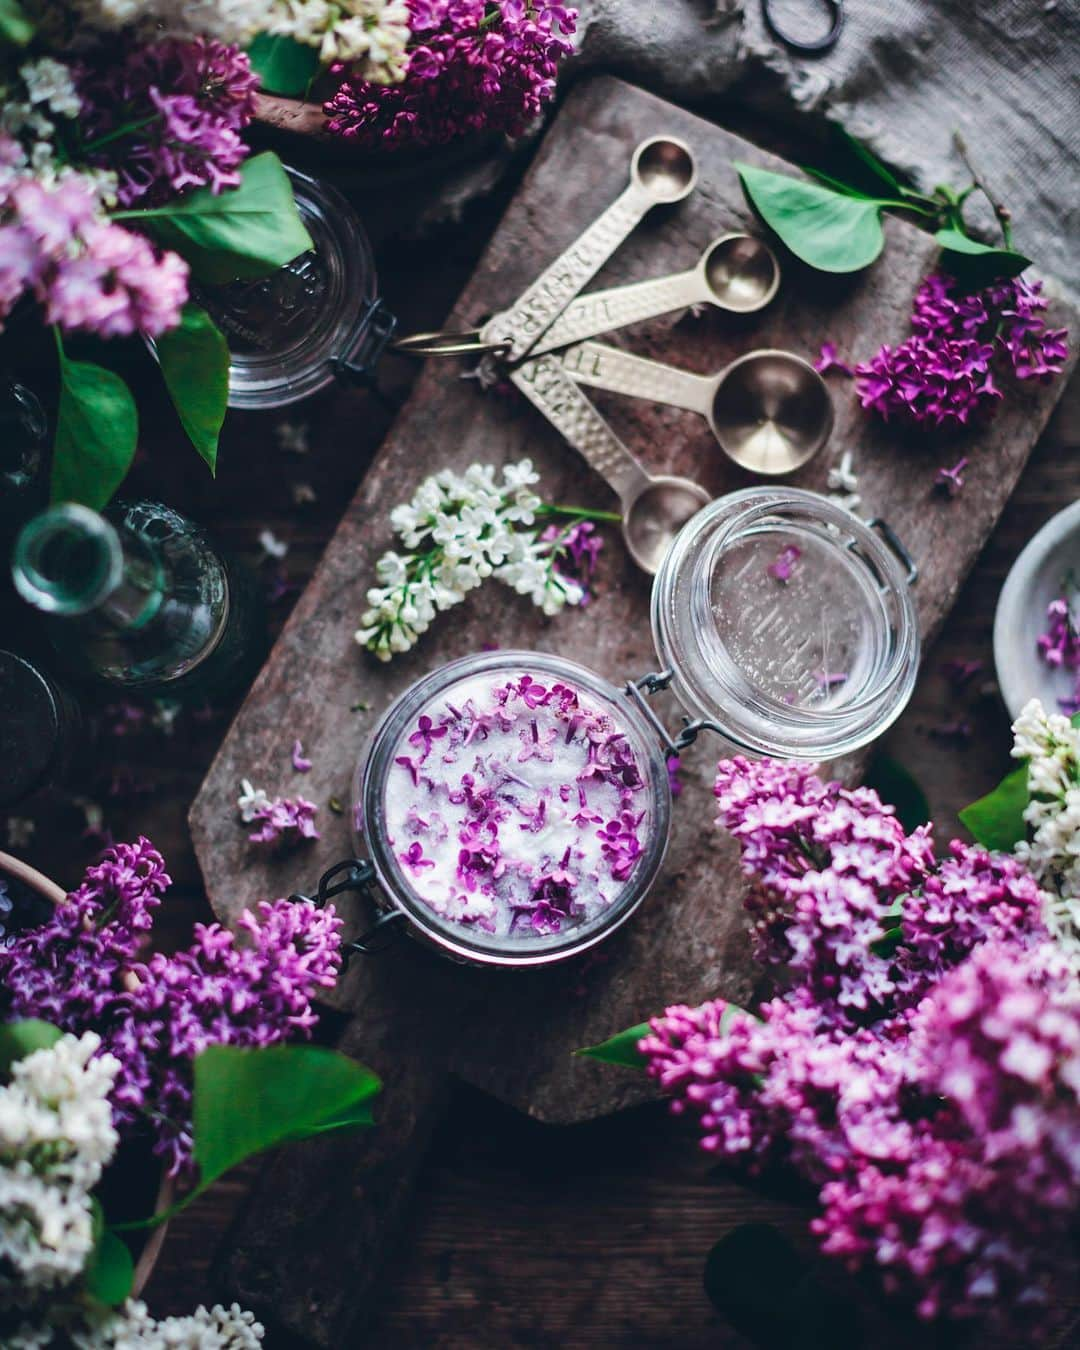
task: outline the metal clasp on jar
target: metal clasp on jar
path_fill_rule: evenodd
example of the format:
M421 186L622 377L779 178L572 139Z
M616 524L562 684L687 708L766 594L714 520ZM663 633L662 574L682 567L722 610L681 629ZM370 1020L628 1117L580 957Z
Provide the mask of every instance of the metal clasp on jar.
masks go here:
M322 908L337 895L347 892L355 892L369 900L376 910L377 916L372 926L357 939L340 944L343 962L346 966L353 955L377 955L390 947L402 931L402 923L407 917L400 909L384 907L375 893L376 874L372 863L368 859L346 858L335 864L320 877L315 894L294 893L288 898L295 902L306 901Z
M701 731L709 730L723 736L725 730L717 723L705 718L693 719L684 715L682 728L673 739L647 700L649 696L667 689L675 675L671 668L661 672L649 674L635 681L628 681L623 689L656 732L666 753L675 756L695 742Z

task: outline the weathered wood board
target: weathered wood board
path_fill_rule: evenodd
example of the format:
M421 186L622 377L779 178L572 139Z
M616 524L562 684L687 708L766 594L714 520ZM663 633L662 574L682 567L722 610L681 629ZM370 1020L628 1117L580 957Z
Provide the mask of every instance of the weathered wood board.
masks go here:
M565 1123L609 1112L649 1095L642 1079L572 1058L572 1052L670 1003L721 994L742 1002L754 980L741 914L742 885L732 845L712 827L712 751L701 740L686 758L666 869L638 915L593 956L542 972L487 972L459 968L405 941L379 959L355 963L333 1000L353 1015L341 1043L385 1077L381 1128L363 1137L311 1141L272 1163L239 1230L226 1270L232 1293L323 1346L343 1345L362 1316L449 1072L544 1120ZM416 650L382 667L359 652L352 639L377 557L390 543L388 512L435 468L532 456L552 500L609 506L610 493L531 409L510 393L482 393L455 362L431 362L421 377L226 739L191 812L192 832L212 903L225 922L261 897L308 888L326 867L351 851L346 818L320 811L321 841L284 859L269 858L248 844L234 812L238 781L246 776L268 790L349 801L351 776L369 731L390 701L425 671L486 644L557 651L619 681L655 668L648 618L648 586L612 535L589 609L547 620L526 601L491 583L435 625ZM699 163L699 187L687 202L649 217L600 275L598 286L689 268L709 241L729 229L760 229L745 204L731 160L785 167L750 144L622 82L602 77L581 86L569 97L450 320L462 326L505 306L624 186L632 147L645 136L669 131L690 143ZM859 411L849 382L834 378L837 424L829 448L792 481L823 490L828 466L844 448L854 452L866 514L885 515L923 567L916 598L924 638L936 631L998 515L1065 381L1025 388L1011 395L990 427L946 444L897 436ZM826 337L853 360L906 335L912 295L936 255L933 241L905 223L889 220L887 252L870 271L850 278L821 277L785 257L781 296L759 317L673 316L618 333L615 339L642 353L707 373L754 346L782 346L812 358ZM705 424L690 413L598 394L595 401L652 469L695 476L717 495L753 481L721 457ZM966 487L954 503L932 489L935 465L971 452ZM288 751L299 735L315 766L303 781L293 776ZM1073 319L1058 305L1055 324Z

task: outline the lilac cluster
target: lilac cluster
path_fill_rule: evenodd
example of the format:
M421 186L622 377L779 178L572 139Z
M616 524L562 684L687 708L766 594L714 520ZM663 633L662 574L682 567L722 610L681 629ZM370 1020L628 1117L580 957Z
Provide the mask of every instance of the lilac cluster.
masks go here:
M263 902L256 916L246 911L238 923L242 941L218 925L197 925L191 949L168 956L156 953L144 964L137 959L153 924L153 913L169 883L161 857L144 838L135 843L114 845L42 927L19 933L0 953L0 1017L39 1017L72 1031L94 1030L102 1037L102 1049L116 1056L123 1066L112 1099L117 1127L126 1132L148 1129L171 1174L187 1172L191 1163L192 1058L209 1045L263 1046L309 1031L316 1021L310 1000L316 990L333 984L340 962L340 921L331 906L321 911L308 902Z
M902 1153L891 1147L877 1158L859 1155L820 1191L823 1213L813 1224L825 1250L844 1259L851 1269L876 1268L887 1290L913 1303L922 1318L977 1316L990 1310L1017 1315L1034 1335L1050 1277L1075 1260L1071 1231L1080 1202L1080 985L1053 943L1045 941L1024 950L1011 943L987 942L946 976L914 1013L908 1045L891 1055L906 1054L907 1064L890 1114L904 1132Z
M1047 628L1037 639L1038 650L1045 663L1052 668L1071 673L1075 680L1072 696L1059 700L1062 711L1071 716L1080 710L1080 635L1075 626L1071 603L1075 596L1076 589L1069 577L1064 587L1065 593L1053 600L1047 608Z
M316 839L320 837L315 821L316 804L302 797L292 798L276 798L257 810L253 818L259 827L249 835L250 841L258 843L276 844L293 839Z
M697 1120L705 1149L752 1172L783 1166L819 1193L819 1214L812 1225L825 1251L876 1277L926 1319L1018 1312L1024 1318L1045 1300L1048 1277L1070 1257L1068 1228L1080 1204L1080 988L1042 922L1040 891L1016 860L954 841L948 857L935 862L927 828L908 835L874 793L825 784L804 766L738 760L721 763L716 781L721 821L735 833L756 888L749 901L760 956L786 971L786 992L761 1006L758 1018L718 1000L695 1009L670 1007L639 1044L650 1073L673 1098L673 1109Z
M848 789L821 781L809 765L768 761L752 762L739 757L720 762L715 786L720 822L737 837L742 850L742 866L758 882L748 903L758 958L768 965L792 967L826 1016L844 1025L878 1017L897 993L894 961L876 945L893 923L901 900L925 879L933 864L932 843L927 825L908 836L894 814L871 789Z
M554 568L555 576L563 583L575 583L582 591L581 607L586 606L592 597L590 586L603 544L603 538L592 521L581 519L568 527L553 524L546 527L539 536L539 544L549 544L556 560Z
M331 69L344 77L340 88L324 105L330 131L370 148L422 147L443 144L465 133L486 130L518 135L554 95L558 62L572 52L577 11L562 4L519 0L408 0L410 37L406 75L399 84L375 84L340 64Z
M249 151L238 133L253 119L258 78L251 69L247 55L235 47L202 37L191 40L167 38L149 44L131 44L102 64L82 64L76 71L89 162L117 172L119 200L123 206L152 206L196 186L208 186L214 193L239 185L238 167Z
M962 427L985 415L1003 395L994 375L1002 367L1019 380L1048 380L1061 371L1068 354L1065 330L1048 330L1041 316L1048 303L1041 293L1041 283L1015 278L969 293L962 292L956 280L942 273L925 278L916 296L911 321L913 335L895 347L883 345L873 358L855 368L861 405L883 416L929 427Z
M14 141L0 133L0 321L7 315L25 292L32 292L43 306L46 321L67 330L85 330L106 337L143 333L154 337L177 325L188 291L188 266L175 254L157 250L148 240L102 217L96 185L80 174L69 173L48 184L37 180L30 171L18 167L22 153Z

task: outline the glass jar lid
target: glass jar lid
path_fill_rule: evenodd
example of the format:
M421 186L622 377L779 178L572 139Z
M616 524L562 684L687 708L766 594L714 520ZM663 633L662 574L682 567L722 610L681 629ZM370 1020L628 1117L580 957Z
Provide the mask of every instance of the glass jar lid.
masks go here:
M313 394L330 383L362 333L365 318L376 297L375 267L369 241L353 208L332 186L286 166L299 212L316 246L267 277L253 282L236 281L220 286L198 285L193 298L206 308L226 338L230 350L229 407L264 410L283 406Z
M895 553L872 527L822 495L796 488L766 487L745 489L716 500L687 523L664 558L652 591L652 626L656 648L676 697L691 716L709 721L735 748L751 754L811 760L831 760L871 742L895 720L909 699L917 674L920 644L910 582Z
M653 730L631 699L594 673L563 658L532 652L502 652L469 656L450 663L412 685L385 714L358 769L354 824L384 894L432 944L459 958L492 966L542 965L586 950L622 924L642 900L662 864L669 833L671 798L664 752Z

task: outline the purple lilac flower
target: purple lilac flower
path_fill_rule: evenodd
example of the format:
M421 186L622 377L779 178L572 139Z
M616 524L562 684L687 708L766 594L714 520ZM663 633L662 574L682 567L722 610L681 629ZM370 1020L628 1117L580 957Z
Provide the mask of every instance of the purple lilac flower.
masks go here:
M796 545L787 545L781 549L773 563L768 566L767 571L770 576L779 581L785 583L790 579L802 554L801 548Z
M814 362L814 367L818 372L823 374L833 371L847 377L855 377L855 371L852 367L838 358L836 345L829 341L822 343L818 358Z
M907 1045L909 1061L893 1114L912 1120L909 1152L899 1157L892 1151L860 1158L821 1190L822 1216L812 1224L826 1251L843 1258L851 1269L875 1268L888 1292L905 1297L925 1319L974 1317L991 1310L1003 1318L1015 1310L1032 1339L1038 1339L1040 1307L1046 1304L1048 1276L1076 1266L1076 1250L1070 1234L1080 1202L1080 986L1055 945L1047 941L1025 949L1010 942L989 942L979 947L936 986L914 1015Z
M316 804L302 797L292 798L275 798L254 809L250 822L257 823L259 828L248 836L252 842L278 845L321 838L315 822Z
M1042 924L1040 891L1016 860L954 841L947 859L934 862L927 826L908 836L874 794L823 783L805 766L733 760L718 766L719 819L738 836L745 868L759 883L748 904L762 957L788 969L787 992L760 1007L760 1020L717 1000L696 1009L670 1007L639 1044L650 1073L673 1099L672 1110L695 1117L705 1149L751 1172L781 1165L819 1192L820 1216L811 1224L824 1249L858 1272L873 1272L889 1294L901 1296L925 1319L1018 1313L1032 1336L1049 1275L1077 1257L1067 1233L1080 1203L1080 986Z
M180 310L187 297L188 266L175 254L158 250L147 239L101 217L96 186L76 173L47 184L40 182L28 171L0 167L0 321L4 318L24 292L31 290L44 308L46 322L59 324L65 331L84 330L106 337L144 333L154 337L179 323ZM12 142L0 134L0 164Z
M1072 673L1076 679L1072 695L1058 700L1061 710L1070 717L1080 709L1080 635L1074 621L1072 605L1076 589L1070 574L1063 584L1064 594L1054 599L1047 608L1047 628L1037 639L1038 650L1044 662L1052 668Z
M935 428L965 426L988 415L1003 393L995 381L995 365L1003 368L1019 380L1038 379L1046 381L1061 371L1068 352L1065 330L1048 330L1041 316L1048 303L1041 293L1041 284L1020 278L999 282L974 293L962 293L955 279L941 273L926 277L915 298L911 322L914 335L893 348L885 344L871 360L856 367L857 388L862 406L890 418Z
M584 608L591 598L590 584L603 546L603 538L591 521L583 520L575 523L569 528L553 524L546 527L540 536L540 543L551 543L554 547L555 573L560 579L578 584L584 594L580 603Z
M20 931L0 952L0 1018L40 1017L71 1031L96 1030L102 1037L102 1050L117 1055L123 1066L112 1100L117 1127L124 1131L152 1127L155 1150L174 1174L189 1169L191 1156L192 1059L210 1044L258 1046L309 1033L316 1019L309 999L317 989L332 986L340 964L340 921L331 905L322 910L307 902L262 902L256 915L245 911L238 923L242 942L216 924L196 926L193 947L171 956L155 953L146 964L137 960L168 882L162 859L146 839L113 846L41 927Z
M666 759L666 768L670 792L673 798L678 797L682 791L682 783L679 776L681 764L680 755L669 755Z
M968 463L968 457L963 457L951 468L943 466L938 469L935 475L934 482L935 486L941 487L950 498L955 498L964 485L964 480L962 473Z
M302 741L298 738L294 740L291 753L291 761L293 769L299 773L308 773L313 766L311 761L304 753Z
M956 691L962 689L978 674L984 669L984 662L978 658L967 660L950 660L942 665L942 673Z
M91 162L118 172L118 197L123 206L152 206L192 187L207 186L214 192L239 185L238 167L249 152L239 133L253 118L258 81L245 54L236 47L201 37L190 40L167 38L152 43L131 45L101 66L84 64L76 70L86 136L90 142L110 135L125 125L136 124L128 134L120 135L91 156Z
M525 4L520 0L409 0L411 36L405 80L395 85L373 84L337 64L332 70L343 77L340 88L324 106L331 131L367 147L391 149L399 145L426 146L441 144L465 133L488 130L518 135L553 96L559 60L572 53L577 11L558 3Z
M827 1016L847 1025L879 1015L896 992L892 959L874 951L874 943L889 926L888 913L929 874L934 859L928 825L908 836L894 814L873 791L823 783L808 765L748 761L739 756L719 764L715 788L719 811L717 820L734 834L742 849L742 868L759 882L748 903L758 957L768 965L793 967Z

